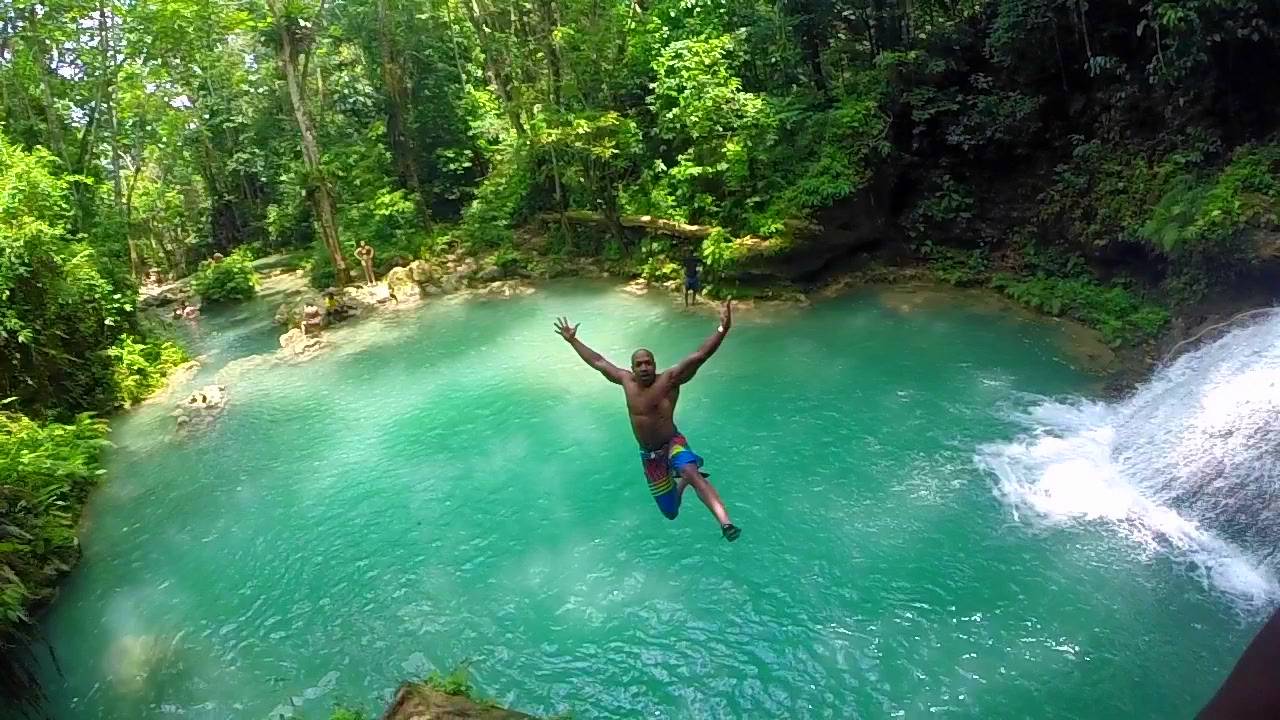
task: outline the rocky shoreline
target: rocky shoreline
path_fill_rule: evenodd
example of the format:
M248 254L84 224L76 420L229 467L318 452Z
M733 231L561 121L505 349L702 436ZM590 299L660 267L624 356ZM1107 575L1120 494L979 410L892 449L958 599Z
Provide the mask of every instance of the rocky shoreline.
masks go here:
M271 256L254 262L264 281L259 296L275 309L272 320L281 329L278 352L253 360L261 362L305 362L335 347L327 331L380 314L413 308L428 300L471 298L504 299L532 294L540 282L563 278L618 281L620 291L636 295L665 292L678 304L681 292L679 281L653 282L610 268L597 258L574 258L570 264L559 258L535 258L533 262L503 266L455 252L429 261L419 259L393 268L374 285L358 284L321 291L311 287L295 256ZM1050 323L1061 327L1061 349L1080 369L1102 378L1102 396L1113 400L1127 395L1175 352L1184 352L1232 327L1230 319L1264 301L1259 292L1248 292L1179 314L1156 344L1116 349L1106 346L1098 332L1073 320L1052 317L1027 309L987 288L958 288L938 282L926 266L902 262L865 265L837 270L804 286L754 288L751 297L737 301L741 310L793 308L856 291L871 290L891 309L906 312L936 304L954 302L957 296L980 307ZM210 425L226 406L226 385L213 383L178 402L173 412L179 435ZM167 317L167 308L190 297L189 287L182 281L146 291L138 304ZM161 397L171 396L173 387L193 374L193 367L184 367ZM203 403L199 393L218 401Z

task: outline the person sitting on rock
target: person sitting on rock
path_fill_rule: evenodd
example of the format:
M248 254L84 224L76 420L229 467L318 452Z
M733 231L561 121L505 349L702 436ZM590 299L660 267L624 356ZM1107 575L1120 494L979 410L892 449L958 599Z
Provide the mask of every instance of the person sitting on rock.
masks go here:
M326 317L333 322L340 322L348 317L351 312L351 308L346 303L344 299L338 297L337 289L331 287L326 289L322 296L324 301Z
M355 254L362 264L367 284L372 285L376 283L372 261L373 261L374 251L365 241L361 240Z

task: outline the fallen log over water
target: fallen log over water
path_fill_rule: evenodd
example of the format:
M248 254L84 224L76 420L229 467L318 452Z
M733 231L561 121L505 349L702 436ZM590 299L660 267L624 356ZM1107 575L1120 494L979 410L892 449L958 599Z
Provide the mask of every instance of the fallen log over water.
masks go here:
M696 225L645 215L624 215L619 217L620 224L625 228L634 228L687 239L700 240L707 238L718 228L714 226ZM564 212L564 217L567 221L580 224L608 225L608 221L603 213L580 210L572 210ZM789 220L784 222L787 231L798 234L811 234L821 232L821 227L805 221L797 220ZM545 222L559 222L560 213L549 212L538 215ZM755 236L748 236L740 239L745 240Z

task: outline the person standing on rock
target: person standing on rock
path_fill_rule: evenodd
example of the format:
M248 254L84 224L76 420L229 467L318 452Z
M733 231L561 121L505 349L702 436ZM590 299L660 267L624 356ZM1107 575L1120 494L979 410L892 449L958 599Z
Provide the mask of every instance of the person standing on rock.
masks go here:
M681 386L693 379L699 368L716 352L731 327L731 300L721 307L719 327L697 350L666 371L657 373L654 355L647 349L636 350L631 357L631 371L622 370L576 338L579 325L570 325L567 318L558 318L554 330L574 348L581 359L611 382L622 386L634 435L639 444L642 463L651 493L664 516L673 521L677 516L684 490L690 485L719 523L724 537L730 541L736 540L742 531L733 525L717 491L702 471L703 459L692 451L686 438L679 432L674 422L674 412Z
M690 304L690 297L692 294L692 302L696 304L700 286L699 269L703 262L694 253L690 252L686 257L683 263L685 272L684 283L684 303L687 308Z
M373 268L373 262L374 250L365 241L361 240L355 253L362 265L368 286L376 283Z

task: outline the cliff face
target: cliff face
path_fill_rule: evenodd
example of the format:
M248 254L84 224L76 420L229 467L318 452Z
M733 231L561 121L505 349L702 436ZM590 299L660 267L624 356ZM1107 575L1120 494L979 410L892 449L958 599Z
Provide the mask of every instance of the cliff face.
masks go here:
M489 705L478 703L466 697L446 694L419 683L405 683L398 690L392 703L383 716L383 720L537 720L534 716Z

